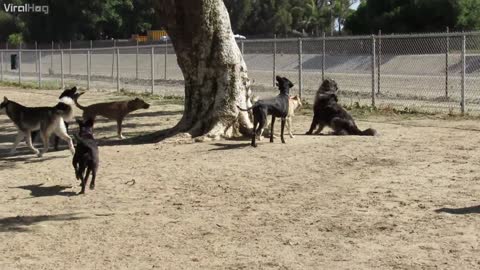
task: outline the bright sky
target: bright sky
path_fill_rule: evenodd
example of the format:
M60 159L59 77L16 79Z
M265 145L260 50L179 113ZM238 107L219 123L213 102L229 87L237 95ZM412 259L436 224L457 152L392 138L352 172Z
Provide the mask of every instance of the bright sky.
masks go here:
M356 10L358 7L360 3L360 1L358 1L354 4L353 4L351 8Z

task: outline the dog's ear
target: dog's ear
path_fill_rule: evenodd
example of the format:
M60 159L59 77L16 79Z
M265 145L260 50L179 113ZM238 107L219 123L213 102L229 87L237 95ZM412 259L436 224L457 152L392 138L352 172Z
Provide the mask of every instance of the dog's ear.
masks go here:
M282 79L284 82L288 82L288 87L291 88L295 85L287 78L286 77L282 77Z
M77 91L77 87L75 86L70 89L73 91Z
M300 98L296 95L292 97L292 99L297 100Z
M8 102L8 99L5 95L4 98L4 102Z
M94 120L92 118L88 118L85 122L85 126L89 127L93 127L94 123Z

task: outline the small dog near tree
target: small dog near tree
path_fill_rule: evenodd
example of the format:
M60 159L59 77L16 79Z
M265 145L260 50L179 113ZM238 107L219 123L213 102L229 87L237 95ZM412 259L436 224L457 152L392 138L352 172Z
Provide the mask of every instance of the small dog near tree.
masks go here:
M272 115L271 125L270 142L273 142L273 133L275 120L276 116L281 118L281 139L282 143L285 143L284 136L284 130L285 126L286 118L288 114L289 106L289 90L295 85L285 77L276 76L277 84L280 92L281 93L274 98L263 100L259 100L251 107L246 109L242 109L237 105L238 108L243 111L248 111L252 110L253 118L254 119L251 145L254 147L257 147L256 140L256 136L262 132L264 127L267 122L267 116Z

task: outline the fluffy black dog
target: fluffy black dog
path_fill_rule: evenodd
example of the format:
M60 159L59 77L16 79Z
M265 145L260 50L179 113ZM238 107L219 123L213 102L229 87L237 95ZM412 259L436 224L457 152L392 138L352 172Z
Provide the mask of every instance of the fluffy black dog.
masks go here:
M338 87L337 83L332 79L325 79L322 83L316 94L314 106L314 115L310 129L305 133L308 135L312 134L315 128L319 126L315 134L320 134L324 127L328 126L333 129L333 135L356 135L373 136L377 134L375 130L370 128L362 131L358 128L350 114L340 105L338 103L337 91Z
M79 124L79 134L75 136L77 143L75 154L72 162L75 172L77 180L81 180L81 190L80 194L83 194L85 191L85 187L90 173L92 173L92 176L90 184L90 189L94 190L95 184L96 174L98 169L99 161L99 156L98 147L96 142L93 136L93 119L89 119L84 122L77 119L77 123ZM84 175L85 170L86 170L86 174Z
M289 91L294 85L291 81L284 77L276 76L277 83L280 93L275 98L257 101L251 108L243 109L237 106L240 110L245 111L253 110L252 111L254 123L251 145L254 147L257 147L256 141L256 137L263 129L267 121L267 116L272 114L271 127L270 138L270 142L273 142L273 134L275 118L280 116L281 120L281 139L282 143L285 143L284 136L285 119L288 114L289 95Z

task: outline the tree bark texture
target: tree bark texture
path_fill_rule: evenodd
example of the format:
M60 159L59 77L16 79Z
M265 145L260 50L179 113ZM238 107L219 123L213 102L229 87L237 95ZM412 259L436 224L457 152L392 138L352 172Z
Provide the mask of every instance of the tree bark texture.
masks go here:
M252 124L247 112L239 112L237 105L245 108L249 106L250 84L247 73L247 68L233 35L227 10L222 0L164 0L158 2L158 10L167 27L167 31L172 42L177 56L178 64L182 71L185 82L185 105L183 117L173 130L178 133L186 133L192 137L215 138L230 137L238 131L245 134L251 132Z

